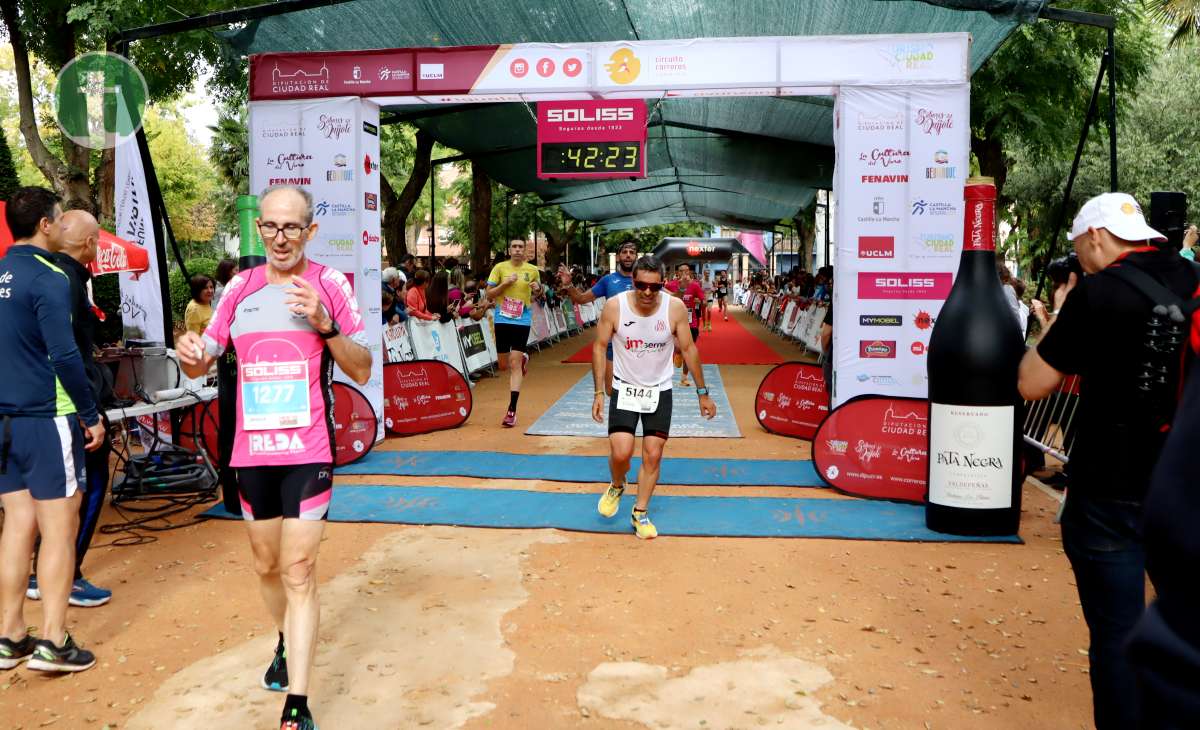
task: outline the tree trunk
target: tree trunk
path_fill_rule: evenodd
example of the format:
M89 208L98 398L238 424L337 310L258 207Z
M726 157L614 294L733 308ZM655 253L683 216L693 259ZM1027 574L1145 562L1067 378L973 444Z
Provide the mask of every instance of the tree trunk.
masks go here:
M472 162L472 189L470 206L471 238L471 269L475 272L485 272L491 257L491 226L493 199L493 183L481 166Z
M1002 143L998 138L991 136L980 138L972 136L971 147L979 162L982 175L992 177L995 181L998 201L1001 200L1002 192L1007 176L1007 162Z
M384 208L381 226L389 262L394 266L398 265L403 256L409 252L405 234L408 215L416 204L430 175L431 167L431 157L434 141L431 135L424 130L418 129L416 135L416 144L412 172L402 191L398 195L381 175L381 195Z
M545 252L546 269L550 271L556 271L562 260L566 245L575 239L580 224L579 220L572 220L565 230L549 225L542 228L547 240Z
M115 151L113 147L104 150L101 156L99 165L95 172L92 194L97 206L97 218L108 225L112 225L115 218Z

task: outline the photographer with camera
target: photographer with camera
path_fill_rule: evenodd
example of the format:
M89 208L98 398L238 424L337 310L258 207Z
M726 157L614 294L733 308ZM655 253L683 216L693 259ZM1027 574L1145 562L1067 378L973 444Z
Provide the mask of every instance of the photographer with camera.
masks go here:
M1034 401L1054 393L1066 374L1082 375L1077 434L1068 468L1071 487L1062 518L1062 543L1075 575L1081 606L1090 634L1089 658L1095 721L1098 729L1138 727L1138 711L1133 674L1122 647L1145 608L1145 551L1139 531L1143 500L1173 411L1184 328L1170 326L1156 310L1160 293L1185 301L1197 290L1198 278L1191 264L1176 254L1147 244L1166 237L1147 225L1137 202L1128 194L1108 193L1089 200L1080 210L1070 232L1082 277L1068 259L1065 279L1061 267L1051 272L1057 280L1051 313L1039 305L1035 310L1044 327L1040 342L1026 353L1018 371L1021 396ZM1170 348L1178 344L1172 370ZM1147 294L1147 287L1158 287L1155 294Z

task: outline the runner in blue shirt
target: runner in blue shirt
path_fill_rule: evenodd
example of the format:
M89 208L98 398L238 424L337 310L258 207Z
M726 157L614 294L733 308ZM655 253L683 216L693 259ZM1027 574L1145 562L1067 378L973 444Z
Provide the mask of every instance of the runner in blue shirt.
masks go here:
M617 254L617 270L603 277L590 289L581 291L572 284L570 271L564 266L560 266L558 273L561 285L559 291L560 296L569 297L574 304L578 305L592 302L601 297L608 299L633 289L632 273L638 254L636 243L630 239L620 243ZM613 372L613 351L611 341L607 348L607 359L605 371L605 391L611 396Z

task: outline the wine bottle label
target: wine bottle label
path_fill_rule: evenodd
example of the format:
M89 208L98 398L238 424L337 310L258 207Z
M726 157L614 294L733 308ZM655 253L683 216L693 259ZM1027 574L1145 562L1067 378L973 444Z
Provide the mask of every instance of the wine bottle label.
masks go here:
M1012 507L1013 448L1014 406L968 406L931 403L930 420L930 455L929 502L942 506L971 509L997 509Z
M964 251L995 251L994 230L994 201L983 199L973 199L969 196L966 201L966 209L964 239Z

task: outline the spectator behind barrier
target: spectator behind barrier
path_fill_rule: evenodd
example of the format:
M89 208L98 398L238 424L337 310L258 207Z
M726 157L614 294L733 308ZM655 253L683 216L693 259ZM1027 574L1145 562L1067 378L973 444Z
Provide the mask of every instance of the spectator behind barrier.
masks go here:
M440 318L428 310L427 302L426 289L429 279L428 272L423 269L417 269L410 278L406 296L406 309L409 316L422 320L433 321Z
M447 271L443 270L435 274L427 292L427 310L437 318L439 322L444 323L450 321L458 316L458 308L461 302L452 302L449 297L448 285L449 276Z
M213 279L203 274L196 274L191 277L189 283L191 298L185 309L184 321L186 330L199 334L203 334L213 316L213 309L212 305L215 293L215 285Z

